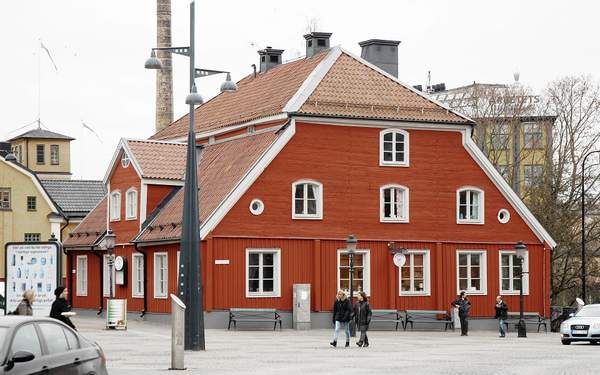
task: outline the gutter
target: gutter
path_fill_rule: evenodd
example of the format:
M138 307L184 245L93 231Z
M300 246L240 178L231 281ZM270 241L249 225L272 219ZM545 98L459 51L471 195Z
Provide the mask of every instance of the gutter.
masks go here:
M140 318L144 317L147 311L147 279L146 275L147 271L147 253L138 247L138 243L134 243L134 247L136 251L143 255L143 267L144 271L143 286L143 309L141 313Z

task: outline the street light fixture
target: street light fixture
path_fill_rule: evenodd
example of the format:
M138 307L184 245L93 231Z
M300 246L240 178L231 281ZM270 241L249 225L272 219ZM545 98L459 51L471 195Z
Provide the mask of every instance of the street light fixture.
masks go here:
M581 208L582 212L581 217L582 232L581 253L581 264L582 298L583 302L587 304L586 281L586 256L585 233L585 166L587 158L591 155L596 153L600 153L600 150L591 151L584 156L582 164L581 179Z
M113 253L115 245L116 236L111 229L108 229L107 233L104 238L104 246L107 251L109 256L108 260L109 274L109 299L113 299L113 268L114 266Z
M199 105L203 103L203 99L201 95L197 93L197 91L195 83L194 83L191 90L190 94L188 94L186 98L185 103L189 105Z
M520 283L519 293L520 299L520 316L518 324L518 337L523 338L527 337L526 329L526 325L524 319L524 298L523 291L524 287L523 280L523 275L529 272L524 272L524 263L526 255L526 245L520 240L515 246L516 256L520 261L519 273Z
M156 54L154 48L151 52L151 57L146 60L145 65L144 64L145 69L153 69L158 70L163 68L161 61L156 57Z
M350 295L350 301L353 308L354 306L353 300L353 296L354 268L354 257L356 253L357 244L357 240L353 234L350 234L346 240L346 244L347 252L349 256L350 270L349 269L350 275L349 285ZM356 328L355 323L353 318L350 322L350 333L352 337L356 337Z

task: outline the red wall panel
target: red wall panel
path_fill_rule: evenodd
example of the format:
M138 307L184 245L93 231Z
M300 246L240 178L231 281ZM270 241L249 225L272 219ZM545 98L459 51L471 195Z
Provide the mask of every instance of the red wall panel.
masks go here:
M148 185L147 190L147 206L146 212L148 218L153 211L164 199L174 188L174 186L166 185Z

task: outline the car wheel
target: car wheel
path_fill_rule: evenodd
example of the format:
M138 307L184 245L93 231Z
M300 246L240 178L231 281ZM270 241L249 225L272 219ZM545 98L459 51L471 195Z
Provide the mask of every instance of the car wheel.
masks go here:
M561 340L561 343L564 345L570 345L571 343L571 341L569 340Z

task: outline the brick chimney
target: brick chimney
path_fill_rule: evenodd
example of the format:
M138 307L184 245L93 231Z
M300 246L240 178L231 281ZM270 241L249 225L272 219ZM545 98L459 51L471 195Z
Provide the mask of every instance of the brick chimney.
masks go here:
M172 58L171 53L161 51L157 51L157 57L162 63L163 68L157 70L156 89L156 116L155 131L157 132L165 128L173 122L173 89L172 66ZM171 0L157 0L157 47L171 47Z
M398 77L398 46L401 41L377 39L370 39L358 43L361 48L361 57L371 63L395 77Z
M319 32L312 32L303 36L306 41L306 58L309 58L323 50L330 49L330 38L333 33Z
M257 51L260 57L260 73L265 73L270 69L282 63L282 53L285 51L281 49L274 49L268 45L265 49Z

